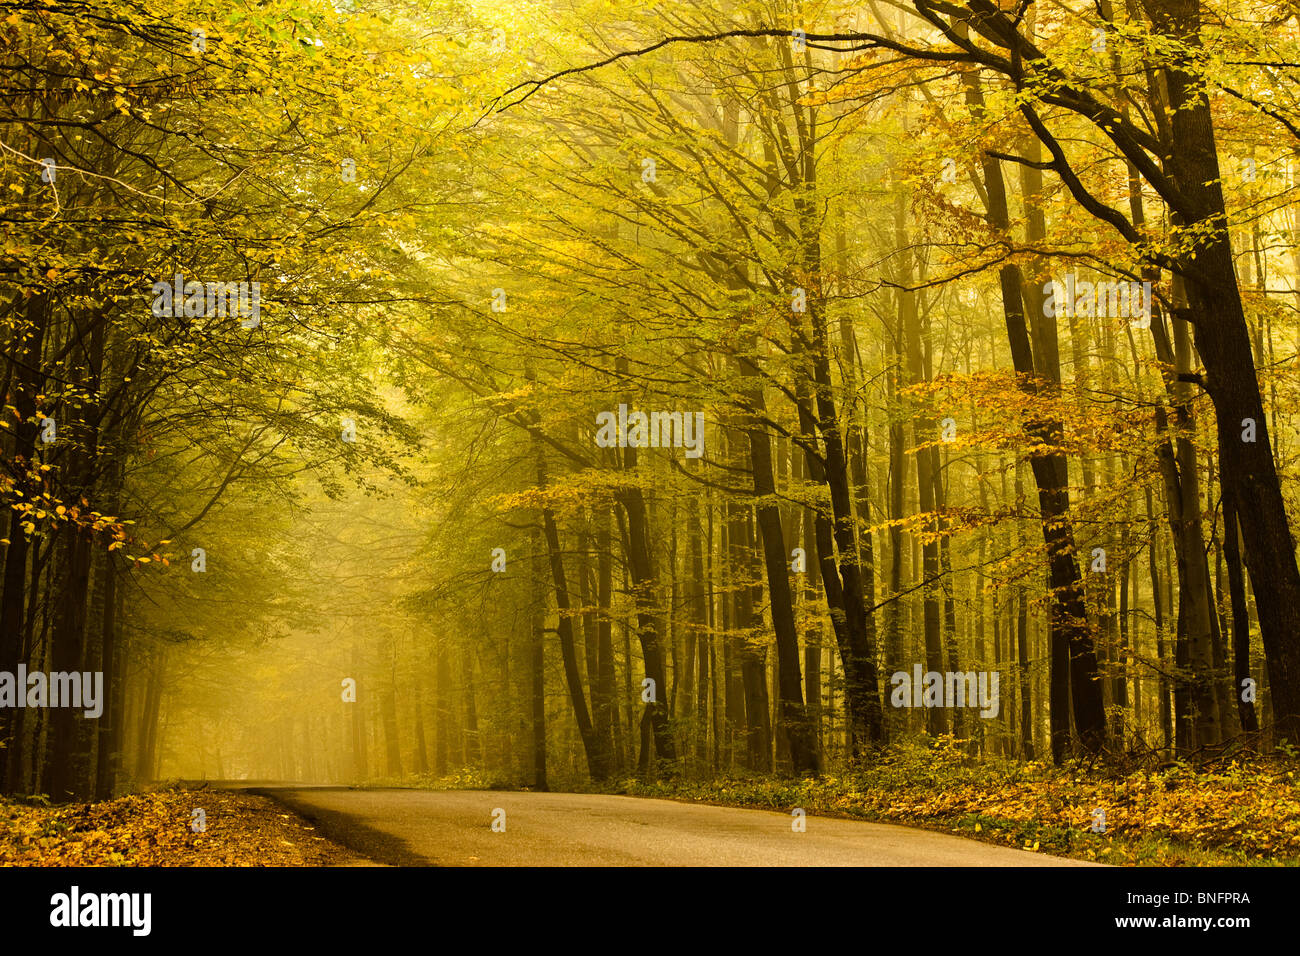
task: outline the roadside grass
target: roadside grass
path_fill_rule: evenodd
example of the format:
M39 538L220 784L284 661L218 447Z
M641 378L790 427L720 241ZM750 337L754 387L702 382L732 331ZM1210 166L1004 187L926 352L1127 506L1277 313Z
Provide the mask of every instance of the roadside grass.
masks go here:
M1142 866L1300 866L1300 761L1289 746L1271 756L1240 757L1200 770L1180 761L1154 769L1126 770L1077 764L1056 767L1041 761L1023 763L998 757L970 758L959 741L950 737L909 739L877 754L869 764L855 770L802 779L737 774L709 779L670 777L649 780L626 776L603 785L573 784L566 789L672 799L700 803L822 815L918 826L1027 850L1117 865ZM496 777L465 769L445 777L405 778L405 784L436 789L513 789ZM1093 810L1104 811L1104 832L1092 831L1102 820Z
M734 777L706 782L625 780L616 792L785 811L801 808L807 813L922 826L1021 849L1119 865L1192 866L1299 865L1300 854L1300 764L1288 753L1198 771L1185 763L1123 773L1109 769L985 758L973 761L951 736L934 741L909 741L885 751L867 766L849 773L797 780ZM1104 812L1104 832L1093 832L1097 809Z

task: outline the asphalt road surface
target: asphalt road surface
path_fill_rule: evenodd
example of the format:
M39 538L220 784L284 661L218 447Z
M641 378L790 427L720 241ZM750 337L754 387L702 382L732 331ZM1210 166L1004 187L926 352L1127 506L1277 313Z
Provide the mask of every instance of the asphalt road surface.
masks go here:
M612 795L478 791L369 790L269 787L256 789L316 822L325 836L379 862L395 865L483 866L1077 866L1089 863L981 843L952 835L899 826L808 816L805 832L793 832L790 813L718 807Z

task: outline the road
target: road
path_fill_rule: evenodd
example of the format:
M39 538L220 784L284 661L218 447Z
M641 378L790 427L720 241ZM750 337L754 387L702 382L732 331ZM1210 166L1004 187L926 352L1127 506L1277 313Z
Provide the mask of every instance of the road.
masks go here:
M805 832L793 832L791 814L610 795L476 791L369 790L261 787L256 789L317 823L325 836L379 862L394 865L485 866L1075 866L1091 864L977 842L952 835L899 826L808 816ZM504 811L504 832L493 831L493 820L497 810Z

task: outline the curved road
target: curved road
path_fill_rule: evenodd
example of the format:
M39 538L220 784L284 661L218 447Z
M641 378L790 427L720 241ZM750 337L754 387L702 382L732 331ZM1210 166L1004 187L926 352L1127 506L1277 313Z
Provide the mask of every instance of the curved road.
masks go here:
M1079 866L1094 864L981 843L952 835L894 825L808 816L805 832L793 832L791 814L611 795L482 791L356 790L345 788L276 788L256 789L317 823L324 835L379 862L395 865L475 866ZM504 810L504 832L493 832L493 817L496 810Z

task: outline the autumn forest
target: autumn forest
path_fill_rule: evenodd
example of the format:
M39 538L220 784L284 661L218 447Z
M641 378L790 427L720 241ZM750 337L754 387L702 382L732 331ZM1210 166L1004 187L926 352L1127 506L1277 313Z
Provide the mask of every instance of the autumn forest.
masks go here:
M266 0L214 5L187 0L0 0L0 793L59 804L107 802L178 780L656 794L783 810L796 805L946 826L1036 851L1073 827L1068 853L1119 862L1300 858L1300 567L1293 533L1300 511L1300 18L1295 5L1211 0L752 0L614 6L599 0ZM1081 790L1049 811L1034 803L1052 781ZM1185 849L1114 849L1125 833Z

